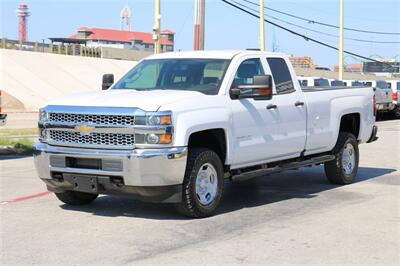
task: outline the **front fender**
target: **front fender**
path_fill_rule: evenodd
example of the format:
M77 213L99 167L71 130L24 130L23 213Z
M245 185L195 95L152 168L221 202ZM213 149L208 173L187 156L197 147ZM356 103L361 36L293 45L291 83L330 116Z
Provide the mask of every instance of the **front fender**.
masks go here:
M225 133L227 150L226 161L227 165L231 160L230 151L232 150L231 143L232 135L231 124L231 115L228 109L222 108L211 108L207 109L197 110L192 110L185 112L178 113L176 117L175 126L175 137L174 146L187 146L189 141L191 134L202 131L212 129L223 129Z

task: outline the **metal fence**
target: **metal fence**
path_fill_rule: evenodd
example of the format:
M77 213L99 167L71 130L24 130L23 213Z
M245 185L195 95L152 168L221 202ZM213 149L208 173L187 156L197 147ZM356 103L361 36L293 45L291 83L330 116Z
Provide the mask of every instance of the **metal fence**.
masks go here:
M13 40L2 38L0 44L0 48L5 49L9 49L29 51L59 54L78 56L95 57L102 57L102 49L99 47L88 47L83 45L77 44L68 45L66 44L49 44L37 42L22 42L17 40Z

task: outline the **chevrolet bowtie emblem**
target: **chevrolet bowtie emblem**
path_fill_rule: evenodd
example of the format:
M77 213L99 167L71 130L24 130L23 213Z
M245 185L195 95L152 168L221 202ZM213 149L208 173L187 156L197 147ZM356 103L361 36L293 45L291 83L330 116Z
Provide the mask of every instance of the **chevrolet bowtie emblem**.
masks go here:
M75 126L75 131L76 131L83 135L89 135L92 131L93 133L94 127L89 126L85 125Z

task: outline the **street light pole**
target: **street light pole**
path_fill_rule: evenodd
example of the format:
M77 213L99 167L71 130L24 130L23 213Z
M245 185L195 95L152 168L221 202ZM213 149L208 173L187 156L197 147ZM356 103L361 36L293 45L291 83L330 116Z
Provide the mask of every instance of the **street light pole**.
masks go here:
M344 35L343 31L344 25L344 0L340 0L340 24L339 43L339 66L338 72L339 70L338 77L339 80L343 80L343 74L344 68L343 70L344 65L343 58L344 42L343 44Z
M260 22L259 20L260 26L260 49L261 51L265 51L265 31L264 8L264 0L260 0L260 8L259 13L260 11Z

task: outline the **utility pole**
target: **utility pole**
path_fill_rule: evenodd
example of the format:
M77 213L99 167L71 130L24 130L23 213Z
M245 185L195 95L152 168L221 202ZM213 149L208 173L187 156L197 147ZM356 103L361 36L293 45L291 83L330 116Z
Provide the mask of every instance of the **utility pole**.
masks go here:
M204 50L205 34L205 0L194 0L195 4L194 23L194 50Z
M344 48L343 41L344 37L343 33L344 23L344 0L340 0L340 25L339 44L339 66L338 72L339 70L338 78L339 80L343 80L343 70L344 72L343 66L344 68L343 59L343 46Z
M199 50L199 46L200 30L200 12L199 14L200 9L199 4L199 0L195 0L194 3L194 50Z
M160 0L155 0L155 23L153 29L154 50L154 53L157 54L161 52L160 37L161 18L160 4Z
M200 50L204 50L205 42L205 0L200 0L200 10L201 8L200 15L200 39L199 46Z
M259 20L260 26L260 51L265 51L265 26L264 5L264 0L260 0L260 11L259 9L260 15L260 22Z

